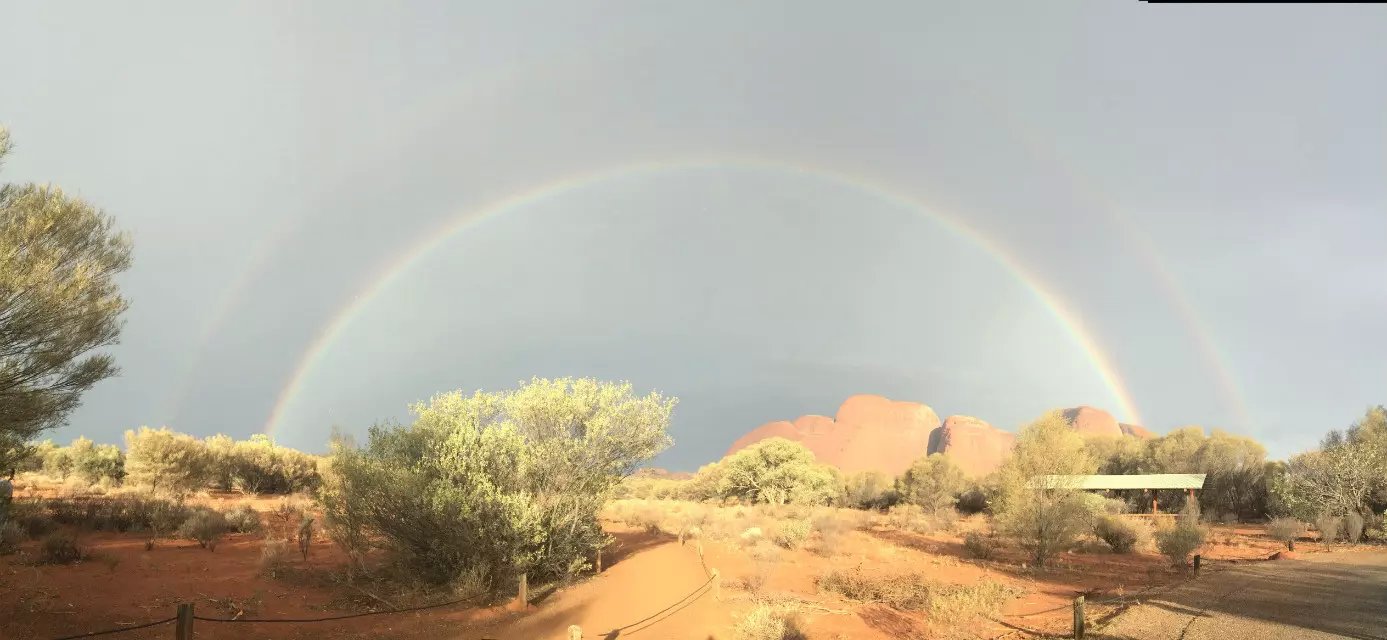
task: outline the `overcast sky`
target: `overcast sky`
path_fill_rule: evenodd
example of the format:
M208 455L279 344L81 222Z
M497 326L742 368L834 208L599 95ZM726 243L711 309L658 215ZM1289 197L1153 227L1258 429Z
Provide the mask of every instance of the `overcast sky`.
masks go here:
M1387 9L1373 6L1150 6L1136 2L902 3L355 3L8 3L0 12L0 116L17 145L0 179L52 181L102 206L134 237L136 264L121 280L132 302L116 357L124 372L93 389L57 437L118 442L122 431L140 424L243 437L264 429L282 396L275 437L296 448L321 449L333 424L358 433L377 420L408 417L408 404L449 389L501 389L533 375L616 378L681 398L663 465L686 470L719 456L739 434L766 421L834 410L851 393L879 393L1014 429L1049 409L1091 403L1159 431L1192 423L1256 436L1278 457L1306 448L1387 395Z

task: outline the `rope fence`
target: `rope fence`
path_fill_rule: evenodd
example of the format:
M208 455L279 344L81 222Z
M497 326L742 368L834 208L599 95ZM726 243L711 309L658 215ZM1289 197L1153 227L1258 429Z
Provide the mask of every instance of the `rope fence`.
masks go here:
M108 635L148 628L165 624L177 621L177 616L165 619L133 626L125 627L121 627L60 637L52 640L76 640L81 638L85 638Z
M177 616L138 625L101 630L60 637L51 640L72 640L109 635L149 628L176 622L176 640L192 640L193 620L208 623L296 623L303 624L343 620L373 616L405 613L442 608L477 601L481 594L441 603L410 607L313 618L224 618L195 615L193 603L179 604ZM711 591L717 597L720 587L720 572L716 569L709 569L704 559L701 541L696 549L699 561L707 580L692 591L670 605L644 618L597 635L583 635L577 624L569 627L569 639L623 637L645 630L693 604ZM527 576L521 575L519 579L520 589L516 600L528 607ZM598 564L600 573L600 554Z

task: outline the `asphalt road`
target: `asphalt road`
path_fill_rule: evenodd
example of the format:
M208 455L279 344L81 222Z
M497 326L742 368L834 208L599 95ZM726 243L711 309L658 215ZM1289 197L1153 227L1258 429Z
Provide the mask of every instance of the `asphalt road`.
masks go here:
M1387 640L1387 552L1380 550L1308 555L1296 560L1282 560L1232 566L1208 573L1177 589L1147 598L1090 635L1117 640L1321 640L1333 638Z

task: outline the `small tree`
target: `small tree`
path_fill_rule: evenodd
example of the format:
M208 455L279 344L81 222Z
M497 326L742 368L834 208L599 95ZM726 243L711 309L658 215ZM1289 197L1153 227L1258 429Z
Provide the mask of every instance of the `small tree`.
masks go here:
M962 471L948 458L942 454L936 453L915 461L907 471L898 478L895 485L896 491L903 502L919 505L930 511L955 507L958 496L968 487L967 480Z
M1060 413L1053 412L1021 430L1012 456L999 469L994 510L999 531L1017 539L1031 554L1036 566L1043 566L1053 556L1073 544L1079 536L1090 530L1097 515L1078 489L1058 477L1091 474L1096 466L1087 454L1082 437L1075 432Z
M1307 534L1307 528L1304 523L1293 518L1282 517L1274 519L1268 524L1267 532L1270 537L1286 544L1288 550L1294 551L1295 540Z
M721 494L754 503L783 504L789 503L808 504L826 504L834 497L836 480L833 470L825 465L818 463L811 451L800 443L777 437L760 441L729 456L720 463L722 475L719 488Z
M174 492L185 492L202 486L207 474L207 453L202 442L188 435L174 432L166 428L154 429L140 427L138 431L130 430L125 431L126 450L126 470L132 482L149 486L155 490L163 489Z

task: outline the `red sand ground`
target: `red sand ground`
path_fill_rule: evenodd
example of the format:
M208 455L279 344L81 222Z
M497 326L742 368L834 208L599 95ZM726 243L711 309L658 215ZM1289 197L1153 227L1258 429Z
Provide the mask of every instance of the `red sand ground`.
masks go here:
M426 638L493 639L567 638L568 625L579 624L587 637L596 637L661 611L708 582L704 566L722 573L717 599L710 590L686 605L624 632L619 636L700 640L732 638L735 622L755 605L742 579L757 572L769 577L757 596L798 602L812 638L879 638L928 637L933 623L923 615L845 601L817 590L814 580L828 569L861 566L870 571L918 571L950 584L990 579L1018 586L1027 592L1004 606L1002 620L1011 625L1056 632L1068 629L1070 599L1082 592L1094 601L1190 579L1159 556L1069 552L1043 573L1024 570L1020 552L1011 549L992 562L964 561L961 540L957 535L925 535L882 529L849 533L840 552L827 558L805 550L779 550L779 562L760 564L735 544L705 542L702 563L695 542L682 545L670 536L635 531L613 522L609 528L620 544L607 553L604 573L540 599L525 611L455 607L317 623L196 623L198 639L262 638L333 640L376 638L419 640ZM259 575L260 539L257 535L230 535L212 552L186 541L163 541L151 551L144 550L145 534L81 533L79 540L94 554L91 560L68 566L35 566L29 563L39 543L26 542L23 553L0 558L0 640L45 639L172 617L179 602L195 602L199 616L312 618L366 610L372 599L323 577L340 568L343 557L328 541L317 540L308 560L294 559L290 575L274 579ZM1254 526L1217 527L1203 555L1211 571L1222 561L1264 559L1281 547ZM171 639L172 625L111 635L117 639ZM1013 629L985 619L969 626L976 637L992 638ZM1321 545L1303 541L1300 553L1323 553ZM261 499L254 502L264 510L278 501ZM1090 616L1102 616L1105 609L1093 606ZM1060 610L1036 616L1024 615L1055 608Z

